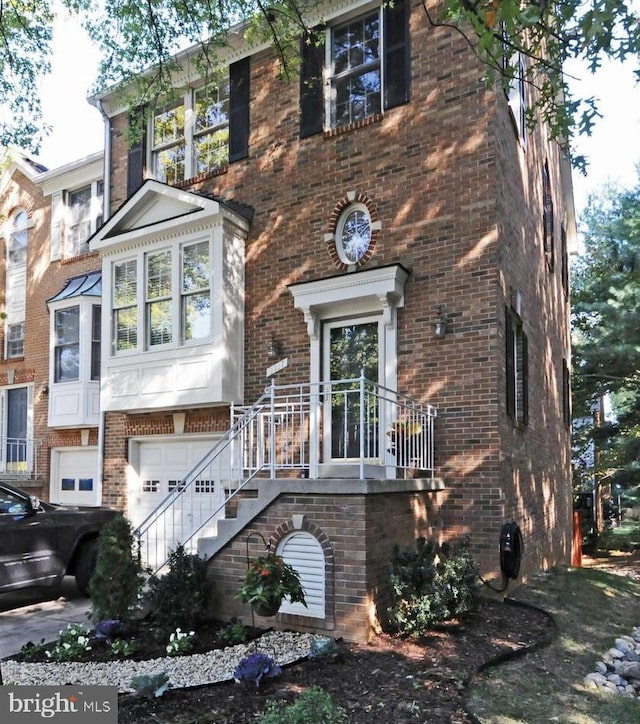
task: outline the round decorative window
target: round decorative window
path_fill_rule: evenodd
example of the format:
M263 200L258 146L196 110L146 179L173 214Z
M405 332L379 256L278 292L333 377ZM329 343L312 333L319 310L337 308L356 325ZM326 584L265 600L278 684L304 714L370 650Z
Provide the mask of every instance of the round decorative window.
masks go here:
M371 243L372 233L371 219L366 206L358 204L348 208L341 217L336 230L336 248L340 259L344 264L351 265L359 263L367 252Z

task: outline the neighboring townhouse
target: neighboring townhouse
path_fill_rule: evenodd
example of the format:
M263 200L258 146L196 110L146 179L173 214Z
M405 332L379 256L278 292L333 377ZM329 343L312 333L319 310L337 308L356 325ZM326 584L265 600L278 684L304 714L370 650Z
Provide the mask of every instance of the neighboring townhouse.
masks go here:
M100 258L89 250L88 238L102 223L103 153L99 153L52 171L17 150L8 150L0 186L0 241L3 245L2 359L0 363L1 438L0 451L0 475L46 500L63 503L98 505L101 499L98 447L99 407L101 280Z

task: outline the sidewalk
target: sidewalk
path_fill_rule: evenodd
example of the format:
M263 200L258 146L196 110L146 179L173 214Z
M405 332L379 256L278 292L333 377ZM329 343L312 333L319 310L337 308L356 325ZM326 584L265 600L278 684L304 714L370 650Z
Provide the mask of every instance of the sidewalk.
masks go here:
M40 588L0 594L0 659L16 654L28 640L37 643L43 640L49 642L56 639L60 630L65 628L70 623L89 624L90 601L77 592L74 579L66 577L62 585L52 588L38 587Z

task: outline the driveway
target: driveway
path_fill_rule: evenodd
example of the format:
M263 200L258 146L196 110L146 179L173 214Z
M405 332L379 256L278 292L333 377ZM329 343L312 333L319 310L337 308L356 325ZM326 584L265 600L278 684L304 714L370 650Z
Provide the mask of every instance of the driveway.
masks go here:
M74 578L66 576L61 585L53 587L40 587L5 593L0 593L0 659L17 653L28 640L37 643L43 640L48 642L56 639L60 630L65 628L70 623L78 623L89 624L90 600L80 595L77 591Z

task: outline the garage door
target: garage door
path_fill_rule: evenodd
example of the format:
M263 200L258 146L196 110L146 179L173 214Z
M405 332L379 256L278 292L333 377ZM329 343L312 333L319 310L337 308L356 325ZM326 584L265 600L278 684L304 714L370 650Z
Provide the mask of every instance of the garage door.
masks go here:
M50 496L51 502L65 504L94 506L101 505L100 496L97 484L98 480L98 458L97 447L90 447L59 449L51 449L51 475Z
M139 441L134 444L136 449L133 458L135 470L128 500L128 515L135 527L139 526L170 493L180 490L183 479L211 449L215 443L216 438L186 440L182 438L178 440ZM186 541L212 514L223 503L223 488L218 477L208 468L179 497L169 514L165 515L162 523L153 534L160 549L173 548L179 543ZM215 534L215 530L208 529L205 534Z

